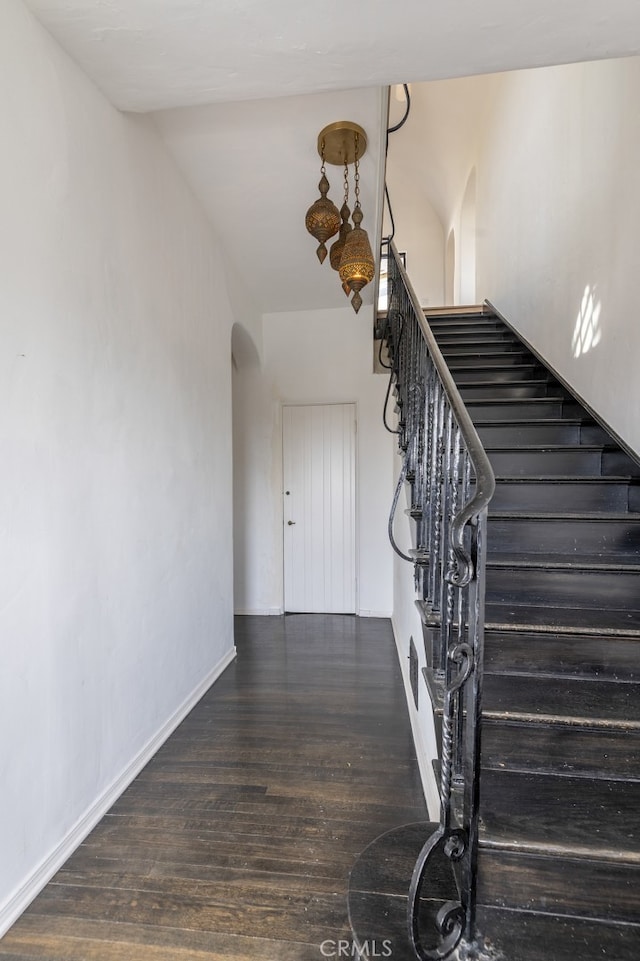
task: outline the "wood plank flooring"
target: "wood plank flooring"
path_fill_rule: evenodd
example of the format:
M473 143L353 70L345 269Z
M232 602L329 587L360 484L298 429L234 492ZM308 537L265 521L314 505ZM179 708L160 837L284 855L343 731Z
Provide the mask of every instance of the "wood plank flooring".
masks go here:
M237 658L0 943L0 959L64 961L215 961L221 959L275 961L321 961L323 940L351 939L347 919L348 873L359 855L376 836L401 823L427 819L390 621L343 616L291 615L284 617L241 617L236 623Z

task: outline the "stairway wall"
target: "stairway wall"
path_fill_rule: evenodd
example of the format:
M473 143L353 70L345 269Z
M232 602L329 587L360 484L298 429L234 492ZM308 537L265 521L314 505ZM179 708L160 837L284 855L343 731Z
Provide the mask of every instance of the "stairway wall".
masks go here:
M393 610L392 623L405 689L408 710L423 789L430 819L438 821L440 806L439 790L434 771L433 762L439 755L434 722L433 708L422 680L422 670L426 663L421 619L415 603L416 597L413 565L394 554L393 565ZM410 507L409 486L405 484L399 498L394 525L394 536L399 549L406 552L414 546L415 524L404 512ZM410 638L414 641L419 666L418 703L416 708L409 678ZM396 450L394 461L396 478L400 475L402 468L402 458Z
M0 746L0 932L86 832L104 804L134 776L136 767L233 652L230 512L219 507L231 502L231 315L218 246L207 221L148 120L117 113L17 0L0 3L0 312L3 344L0 411L2 447L0 601L2 740Z
M487 121L477 159L477 264L478 298L488 298L635 451L640 451L640 424L637 417L640 395L636 358L640 352L640 331L632 308L637 294L637 225L640 218L640 182L637 176L637 157L640 150L640 112L636 104L640 79L640 58L632 58L509 73L499 79L494 107Z

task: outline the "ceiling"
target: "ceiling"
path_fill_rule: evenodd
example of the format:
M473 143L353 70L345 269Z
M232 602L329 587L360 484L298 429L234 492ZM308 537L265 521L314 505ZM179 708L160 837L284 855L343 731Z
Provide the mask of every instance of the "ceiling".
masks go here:
M382 119L382 87L393 83L489 73L509 69L640 53L640 13L637 0L430 0L353 0L312 4L291 0L25 0L27 6L119 110L152 112L164 139L208 213L238 274L244 279L261 312L341 306L345 300L327 263L320 269L303 223L305 211L317 195L319 160L316 150L317 133L326 124L338 119L353 119L367 130L371 144L362 166L364 224L374 235ZM340 200L336 173L332 199Z

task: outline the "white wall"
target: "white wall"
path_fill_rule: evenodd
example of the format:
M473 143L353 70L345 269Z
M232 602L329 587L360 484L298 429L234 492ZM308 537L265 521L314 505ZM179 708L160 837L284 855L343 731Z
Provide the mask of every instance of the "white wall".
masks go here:
M406 262L412 285L422 306L441 306L445 301L445 246L443 226L435 210L423 193L421 186L411 182L407 176L400 159L388 166L387 183L392 206L395 229L394 242L398 250L407 253ZM391 232L391 222L387 211L382 232L387 237Z
M633 58L550 68L505 75L477 162L478 294L491 300L633 449L640 452L640 381L637 375L637 359L640 354L640 328L636 318L640 197L638 158L640 154L640 59Z
M438 306L446 303L475 302L475 235L473 181L472 174L480 138L501 83L498 74L411 84L411 109L405 125L389 137L387 180L396 228L395 242L398 250L406 250L408 271L417 294L424 306ZM401 119L404 105L395 100L395 87L391 100L391 118L396 124ZM455 262L451 268L450 230L455 231ZM390 232L388 214L385 221L385 233Z
M427 664L420 617L415 602L414 566L394 553L394 565L393 576L394 590L393 629L406 692L407 704L422 783L430 818L435 821L439 820L440 800L432 761L440 756L436 739L432 705L421 669ZM399 499L394 525L394 538L399 549L405 553L415 546L412 529L413 523L404 512L410 506L409 487L406 483ZM409 678L410 638L414 641L419 662L418 705L416 710ZM402 458L396 453L395 468L398 477L402 468Z
M0 415L2 443L0 617L3 656L0 677L0 931L11 921L153 748L232 654L231 496L230 311L213 235L147 120L117 114L16 0L0 4L0 320L3 340Z
M236 551L235 604L238 612L280 613L283 601L282 496L282 440L281 409L283 404L356 402L358 423L357 465L359 614L389 616L392 609L392 557L385 530L392 487L393 437L384 430L381 420L387 378L372 373L372 311L363 307L357 316L349 305L337 310L296 312L264 315L263 335L265 360L263 368L241 367L234 372L234 451Z

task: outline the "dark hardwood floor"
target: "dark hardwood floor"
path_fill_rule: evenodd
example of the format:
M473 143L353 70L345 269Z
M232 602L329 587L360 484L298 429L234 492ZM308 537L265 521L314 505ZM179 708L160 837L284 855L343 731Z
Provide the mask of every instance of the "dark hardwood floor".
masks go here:
M284 617L241 617L236 623L237 658L0 943L0 959L70 961L148 961L195 959L260 959L264 961L319 961L332 950L322 942L351 938L347 920L348 873L359 855L375 837L400 823L427 819L390 621L343 616L291 615Z

